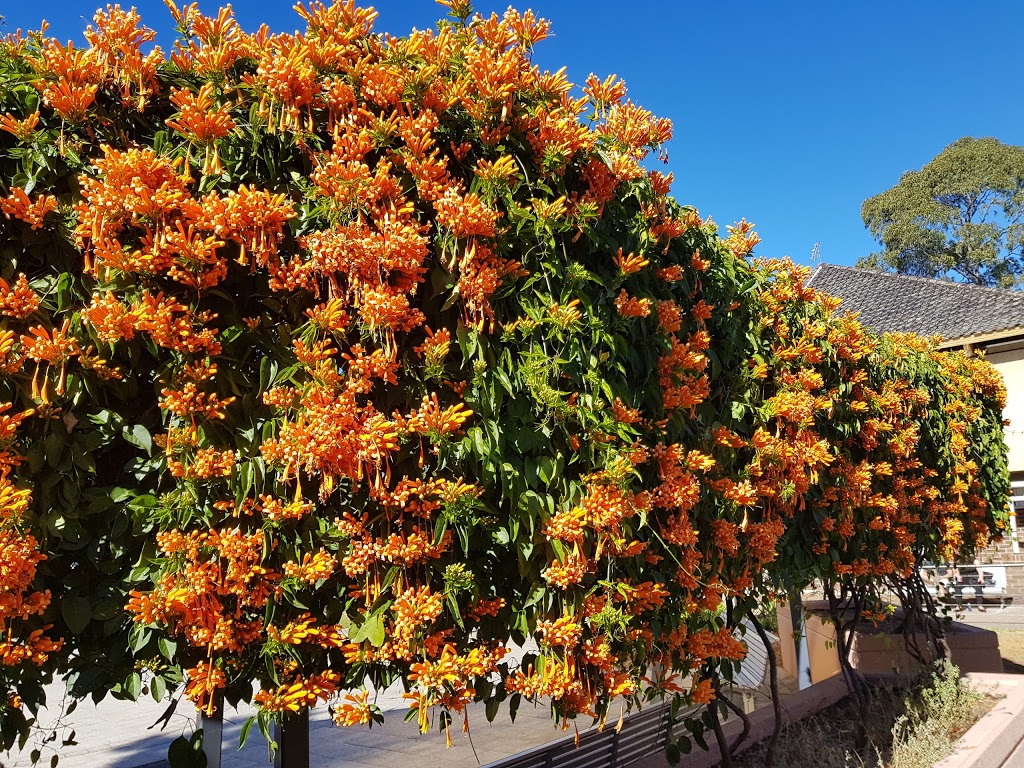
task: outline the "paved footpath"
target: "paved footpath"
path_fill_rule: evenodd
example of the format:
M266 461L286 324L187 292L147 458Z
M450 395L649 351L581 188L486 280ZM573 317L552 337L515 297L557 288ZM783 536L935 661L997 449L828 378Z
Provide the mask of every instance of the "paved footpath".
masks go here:
M978 611L976 606L970 606L970 611L965 604L963 611L950 615L957 621L979 627L996 630L1003 629L1024 629L1024 605L1011 605L1001 609L998 605L986 605L984 611Z
M512 724L505 706L491 724L487 722L482 705L470 707L470 737L462 735L461 720L453 723L451 731L453 746L446 750L444 734L434 730L422 736L415 724L402 722L407 709L399 690L385 692L377 702L385 714L385 726L337 727L330 721L324 705L313 710L310 728L311 765L321 768L404 768L475 768L548 741L566 737L566 733L553 725L548 707L523 704ZM168 743L181 734L190 735L194 726L194 708L184 699L165 731L147 730L163 712L167 705L145 698L137 702L106 700L97 706L84 700L67 719L66 733L75 728L77 745L60 749L59 768L165 768ZM222 768L254 768L270 765L265 741L254 726L243 750L237 751L240 730L252 709L226 713ZM0 765L10 768L28 768L30 745L22 755L0 755ZM60 701L62 686L51 687L51 700ZM44 747L41 765L48 765L52 751Z

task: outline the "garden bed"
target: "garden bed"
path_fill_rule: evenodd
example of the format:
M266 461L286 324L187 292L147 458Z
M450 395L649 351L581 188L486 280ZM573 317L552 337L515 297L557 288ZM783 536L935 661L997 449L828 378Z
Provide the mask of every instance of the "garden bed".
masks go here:
M779 741L775 765L793 768L929 768L953 753L963 737L990 712L999 711L998 700L987 692L988 682L977 684L957 679L955 674L948 674L925 688L875 687L870 714L865 721L867 742L860 742L860 716L852 699L845 699L801 721L787 726ZM733 761L734 768L761 768L765 763L768 742L762 742L750 748ZM943 761L943 768L959 767L968 763L953 762L947 766Z

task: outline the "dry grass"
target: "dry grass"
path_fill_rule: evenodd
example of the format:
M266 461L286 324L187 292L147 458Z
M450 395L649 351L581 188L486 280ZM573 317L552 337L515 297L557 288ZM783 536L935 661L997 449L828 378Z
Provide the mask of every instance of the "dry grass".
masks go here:
M876 766L876 749L888 750L891 745L893 725L906 710L902 692L889 689L878 689L875 694L867 724L869 744L857 749L859 715L855 706L849 699L832 706L807 719L788 727L780 737L775 764L778 768L863 768ZM767 743L762 743L745 752L733 762L734 768L764 768Z
M995 629L998 635L1000 652L1003 659L1005 672L1016 674L1024 674L1024 630Z

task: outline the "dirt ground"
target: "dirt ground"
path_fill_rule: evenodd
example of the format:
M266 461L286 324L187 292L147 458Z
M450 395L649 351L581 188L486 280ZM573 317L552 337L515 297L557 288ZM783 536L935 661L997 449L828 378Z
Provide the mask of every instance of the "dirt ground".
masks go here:
M1024 629L997 629L997 633L999 637L999 647L1004 663L1004 671L1016 674L1024 674Z

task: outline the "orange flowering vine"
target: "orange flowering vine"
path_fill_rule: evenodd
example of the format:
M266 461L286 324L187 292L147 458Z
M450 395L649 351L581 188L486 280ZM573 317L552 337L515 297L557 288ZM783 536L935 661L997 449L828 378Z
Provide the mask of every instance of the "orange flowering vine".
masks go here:
M621 79L591 75L577 93L566 70L543 71L532 58L551 26L530 11L476 16L467 2L446 2L453 18L400 38L374 31L376 11L346 1L298 5L301 32L243 31L228 6L211 15L167 1L179 35L162 52L137 13L112 6L96 14L81 48L40 35L6 39L0 64L31 75L38 93L0 92L0 144L51 141L63 160L57 170L24 168L19 153L0 153L6 247L18 263L0 264L0 371L9 441L30 406L39 409L18 452L0 450L1 546L12 564L2 651L13 664L86 663L100 641L118 651L98 689L139 694L145 672L157 692L180 686L201 711L252 694L261 728L327 702L339 726L379 722L372 694L401 678L419 727L469 725L470 702L545 701L563 728L582 715L604 725L616 699L624 710L657 695L707 705L748 649L736 625L782 584L821 578L835 593L877 598L883 584L905 591L920 559L963 556L999 531L1002 382L984 361L937 352L925 339L873 336L787 261L754 262L759 238L746 220L726 230L670 197L672 175L649 167L671 137L672 124L630 101ZM102 567L73 555L104 596L74 592L83 624L51 634L49 597L69 550L112 554ZM112 610L120 594L131 622L95 618Z

